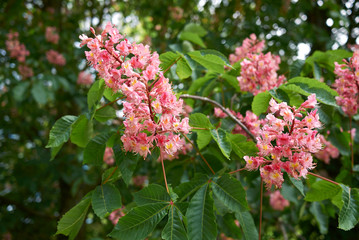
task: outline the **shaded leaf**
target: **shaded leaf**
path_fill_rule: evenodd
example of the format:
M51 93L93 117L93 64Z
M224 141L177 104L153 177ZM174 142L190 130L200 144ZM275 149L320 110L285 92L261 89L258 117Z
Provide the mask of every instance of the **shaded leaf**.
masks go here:
M88 119L85 115L80 115L74 123L72 124L71 129L71 134L70 138L71 142L75 144L80 147L84 148L87 144L92 136L93 130L93 125L92 121Z
M171 199L165 188L157 184L151 184L136 193L134 193L134 201L135 201L137 205L142 205L150 203L169 202Z
M346 231L350 230L355 227L359 220L359 193L358 189L353 189L348 187L344 185L341 185L343 192L342 197L343 201L343 205L339 213L339 228L344 230Z
M105 183L107 184L97 186L92 195L92 206L95 213L98 217L104 217L122 206L121 199L121 195L118 189L113 185L109 183Z
M310 211L314 216L319 226L320 232L322 234L327 234L328 230L328 223L329 219L325 212L323 210L323 206L318 202L314 202L311 204Z
M173 205L171 205L169 209L168 217L168 221L162 232L162 238L166 240L184 240L188 239L187 235L180 217L180 211Z
M66 115L57 120L52 128L51 128L49 136L49 141L46 147L47 148L53 147L57 147L68 141L68 140L70 136L71 129L71 125L75 122L78 117L70 115Z
M130 183L133 173L136 168L140 155L137 155L130 152L124 152L120 144L115 144L113 148L115 157L116 165L119 166L120 170L122 174L122 177L126 184L127 185Z
M92 85L87 95L87 99L88 107L89 110L96 104L99 102L103 95L105 88L105 84L104 80L98 80L100 81L95 81Z
M225 157L230 158L230 154L232 150L232 146L227 136L227 134L223 129L219 128L220 129L211 129L210 131L214 140L216 141L221 151Z
M236 212L235 216L239 222L243 232L246 240L257 240L258 238L258 234L257 229L254 223L252 216L249 211L245 211L243 212Z
M83 164L103 165L103 160L104 154L106 147L106 143L112 134L113 133L103 133L96 136L92 139L90 141L86 146L84 150L84 159Z
M195 177L188 182L183 183L178 186L174 189L174 192L180 197L179 202L181 202L183 201L192 194L194 193L205 184L206 184L208 180L208 176L204 174L196 174Z

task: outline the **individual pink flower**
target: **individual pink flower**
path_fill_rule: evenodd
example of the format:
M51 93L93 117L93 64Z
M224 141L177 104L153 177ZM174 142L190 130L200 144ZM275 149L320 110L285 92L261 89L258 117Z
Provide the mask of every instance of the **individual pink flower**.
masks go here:
M96 35L94 29L90 28L95 37L91 38L84 35L80 36L81 41L81 46L86 45L91 50L85 52L88 61L99 73L100 77L104 79L107 86L115 92L121 90L123 94L126 98L123 104L123 112L126 118L124 122L125 129L124 134L121 138L125 151L131 151L139 154L145 158L155 146L159 146L162 159L175 159L186 142L180 136L180 134L188 134L190 128L188 122L188 118L180 118L183 114L183 103L182 98L178 100L173 91L168 79L164 77L163 73L159 66L160 63L159 56L156 52L151 53L149 47L141 44L132 43L119 34L118 30L108 23L101 35Z
M286 171L289 175L297 179L300 177L306 177L308 170L314 169L315 165L313 161L312 154L316 153L322 149L322 141L316 129L321 127L316 109L307 114L307 109L313 108L316 104L315 95L313 94L298 108L289 106L285 103L277 104L274 99L270 101L270 109L271 113L267 115L263 122L261 123L261 127L257 136L257 145L259 152L257 157L251 157L245 156L246 166L247 170L255 170L260 168L261 177L269 190L273 184L276 188L280 188L284 180L282 170Z
M114 155L113 150L111 147L106 147L104 154L104 159L103 157L104 162L108 165L113 165L115 161L114 159Z
M355 115L358 111L359 103L359 51L355 51L352 57L349 62L342 60L346 63L342 64L335 63L335 68L334 72L337 77L333 86L338 93L340 95L336 97L337 104L341 107L344 113L350 117Z
M18 70L19 68L19 72L23 79L29 78L33 76L34 74L32 68L29 67L25 65L19 65Z
M66 64L66 60L63 56L63 55L58 52L54 50L50 50L46 52L46 57L49 62L56 65L63 66Z
M46 27L46 30L45 37L47 41L55 44L58 44L59 39L59 35L58 35L56 27Z
M18 38L19 36L18 32L11 32L7 34L7 39L5 42L7 51L8 50L10 54L11 59L12 58L16 58L18 62L25 62L27 56L29 56L30 52L26 49L25 45L20 43Z
M273 191L275 192L270 193L270 203L271 207L275 210L282 211L287 207L290 205L289 201L285 199L282 195L279 190Z
M122 207L112 212L108 217L108 218L112 223L113 225L117 225L118 222L120 218L126 215L124 212L125 206L122 206Z
M88 86L92 84L94 80L91 74L84 71L81 71L78 76L77 83L77 84L82 85Z

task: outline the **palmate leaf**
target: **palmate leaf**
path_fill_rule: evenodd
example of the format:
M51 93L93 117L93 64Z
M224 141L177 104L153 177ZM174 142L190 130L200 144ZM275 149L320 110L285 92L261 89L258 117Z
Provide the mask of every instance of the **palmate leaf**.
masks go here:
M248 205L246 199L246 193L240 182L236 179L232 177L228 174L223 175L223 176L212 181L212 188L213 192L218 199L229 209L235 212L244 211L248 210Z
M76 239L75 238L79 231L87 214L88 209L91 203L91 196L92 192L90 192L82 199L80 203L79 203L68 211L69 212L65 213L58 223L57 230L56 234L62 234L66 236L70 236L69 237L70 240Z
M213 208L213 200L209 193L209 184L206 184L200 188L197 192L192 199L190 203L186 214L188 225L188 238L192 240L215 240L217 236L217 228L214 215Z
M342 199L344 204L343 205L339 213L339 228L344 230L347 231L352 229L358 223L359 219L359 193L358 189L353 189L348 187L344 185L341 185L341 186L343 190Z
M115 160L116 164L119 168L121 172L122 176L123 179L127 186L129 184L132 178L133 173L136 168L139 158L140 160L140 155L137 155L130 152L124 152L122 148L122 144L117 143L119 144L115 144L113 148L114 152Z
M49 148L58 147L64 143L67 142L70 136L71 129L71 125L75 122L78 117L70 115L66 115L57 120L54 125L50 131L49 137L49 141L46 147Z
M235 215L240 224L240 228L241 227L244 234L246 240L257 240L258 238L258 234L257 229L255 225L252 217L249 211L245 211L243 212L237 212Z
M164 203L168 203L171 199L165 188L157 184L150 184L150 185L135 193L134 195L134 199L137 205L142 205L150 203L160 203L160 202Z
M141 240L147 237L154 229L159 222L163 219L167 212L169 205L168 203L154 203L152 204L148 204L133 208L128 214L123 217L119 219L118 223L113 230L108 236L121 240Z
M232 150L232 146L230 141L227 136L227 134L223 129L219 128L220 129L211 129L210 131L213 138L217 143L221 151L225 157L229 159L230 158L230 154Z
M108 214L122 206L121 199L121 195L119 191L113 184L108 183L103 185L97 186L92 195L92 206L94 211L96 215L100 217L104 217Z
M184 240L188 239L187 236L186 232L180 217L181 214L179 210L173 205L171 205L169 209L168 217L168 221L162 232L162 238L166 240Z

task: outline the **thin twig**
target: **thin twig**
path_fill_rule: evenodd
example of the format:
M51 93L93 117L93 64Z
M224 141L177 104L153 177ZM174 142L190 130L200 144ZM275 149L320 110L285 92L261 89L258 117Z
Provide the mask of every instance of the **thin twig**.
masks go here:
M210 103L218 107L224 112L234 121L251 137L254 142L258 142L257 141L255 137L241 121L231 113L224 107L220 104L215 101L205 97L198 96L186 94L184 94L179 97L181 98L189 98L199 100Z
M162 166L163 173L166 189L169 194L169 190L166 177L165 169L163 160L162 153L160 155L160 159Z
M116 99L115 100L108 103L104 105L97 109L95 110L97 111L104 108L109 105L113 104L113 103L117 102L117 101L125 98L125 96L121 96L123 97L120 97Z
M259 230L259 234L258 239L261 240L261 236L262 220L262 214L263 198L263 180L261 177L260 193L260 215Z
M102 184L102 185L106 184L116 171L118 168L118 166L116 166L112 172Z
M215 173L211 166L209 164L199 150L195 145L185 134L181 133L186 139L193 147L195 149L202 159L206 164L213 174L215 175Z
M236 173L240 171L247 169L244 167L245 168L238 169L234 171L228 173L231 174Z
M331 183L338 185L340 185L340 184L327 178L321 176L310 172L308 172L309 175L313 175L314 176L322 179Z

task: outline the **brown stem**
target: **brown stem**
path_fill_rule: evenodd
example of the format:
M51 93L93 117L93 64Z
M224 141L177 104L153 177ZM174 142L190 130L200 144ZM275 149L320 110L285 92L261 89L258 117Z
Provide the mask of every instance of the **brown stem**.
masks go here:
M353 174L354 162L354 156L353 143L352 130L351 132L352 128L352 118L350 115L349 120L349 129L350 137L350 141L349 145L350 143L351 157L351 171Z
M260 215L259 230L259 234L258 239L261 240L261 236L262 220L262 215L263 199L263 180L261 177L260 193Z
M117 101L125 98L125 96L121 97L120 97L116 99L115 100L108 103L104 105L97 109L95 110L97 111L104 108L109 105L113 104L113 103L117 102Z
M340 185L340 184L327 178L321 176L310 172L308 172L309 175L313 175L314 176L322 179L331 183L335 184L336 185Z
M163 160L162 153L160 155L160 162L161 160L163 174L166 188L167 192L169 193L169 192L166 176L165 169Z
M111 173L102 184L102 185L106 184L116 171L118 168L118 167L117 165Z
M206 164L213 174L215 175L215 173L211 166L209 164L199 150L194 144L185 134L181 133L186 139L193 147L195 149L202 159Z
M238 169L234 171L228 173L231 174L247 169L245 168L245 166L244 168Z
M213 105L218 107L224 112L235 122L250 136L255 143L257 142L256 138L255 137L241 121L231 113L224 107L220 104L215 101L205 97L196 96L194 95L184 94L179 97L181 98L189 98L199 100L210 103Z

